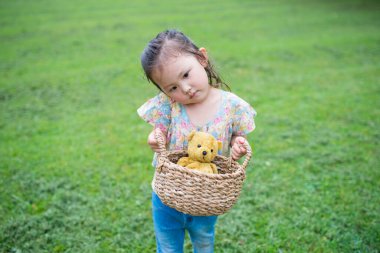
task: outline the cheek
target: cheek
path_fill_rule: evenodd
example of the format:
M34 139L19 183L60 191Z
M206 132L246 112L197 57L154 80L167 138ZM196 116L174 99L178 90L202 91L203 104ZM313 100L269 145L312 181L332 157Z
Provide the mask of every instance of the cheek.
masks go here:
M197 72L195 76L195 78L198 84L199 83L208 83L208 79L207 72L202 68L200 68Z
M200 88L204 87L207 83L208 85L208 79L207 75L199 75L194 81L195 84Z
M203 71L203 75L202 76L204 81L207 82L208 82L208 76L206 71L204 69Z

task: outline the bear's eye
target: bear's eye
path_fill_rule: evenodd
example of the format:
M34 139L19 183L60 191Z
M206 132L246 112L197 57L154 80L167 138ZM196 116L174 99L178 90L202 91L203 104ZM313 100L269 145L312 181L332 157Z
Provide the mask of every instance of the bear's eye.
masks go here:
M213 149L212 149L209 151L213 152Z
M200 148L201 146L199 143L197 147Z

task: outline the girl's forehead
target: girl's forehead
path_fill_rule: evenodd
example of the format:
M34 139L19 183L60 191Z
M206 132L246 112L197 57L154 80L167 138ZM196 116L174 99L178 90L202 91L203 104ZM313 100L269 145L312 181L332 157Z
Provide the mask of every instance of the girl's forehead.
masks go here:
M169 81L170 80L167 80L172 78L176 75L175 73L179 67L177 63L177 59L175 58L171 59L166 60L168 61L164 61L157 65L152 71L152 76L155 81L160 84L161 84L165 83Z
M193 60L196 60L195 56L188 54L182 54L177 56L168 58L164 61L160 61L158 65L152 69L152 76L155 81L160 84L165 84L173 82L178 76L178 74L185 70Z
M168 57L164 59L160 59L160 60L156 67L155 67L153 72L164 72L168 71L170 72L183 68L186 64L191 62L195 59L196 59L194 55L188 54L179 54L179 55Z
M158 65L164 65L164 66L168 64L176 63L179 59L183 59L184 58L193 56L192 54L183 52L175 51L174 52L166 53L162 53L159 58L158 63Z
M169 58L161 59L160 60L156 66L157 67L154 67L152 72L154 76L160 76L167 71L171 71L172 66L176 66L178 62L178 57L167 57Z

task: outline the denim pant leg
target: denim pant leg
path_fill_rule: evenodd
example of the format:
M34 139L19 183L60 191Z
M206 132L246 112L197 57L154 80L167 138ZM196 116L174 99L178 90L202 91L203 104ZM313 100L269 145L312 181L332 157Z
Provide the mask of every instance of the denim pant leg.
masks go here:
M215 225L217 220L217 216L191 216L192 220L191 224L187 228L193 245L194 253L210 253L214 252L214 247Z
M163 204L157 195L153 191L152 196L152 207L153 215L154 227L156 238L157 249L157 253L182 253L183 251L185 233L184 214Z

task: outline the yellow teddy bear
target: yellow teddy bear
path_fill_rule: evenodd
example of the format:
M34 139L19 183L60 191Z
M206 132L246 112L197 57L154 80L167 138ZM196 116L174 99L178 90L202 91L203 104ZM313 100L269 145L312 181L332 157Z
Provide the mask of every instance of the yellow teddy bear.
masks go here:
M180 158L177 164L181 166L200 171L200 172L217 174L218 173L216 165L211 162L214 159L218 152L222 147L222 142L216 140L212 135L207 133L201 132L192 131L188 137L188 153L189 157L184 157Z

